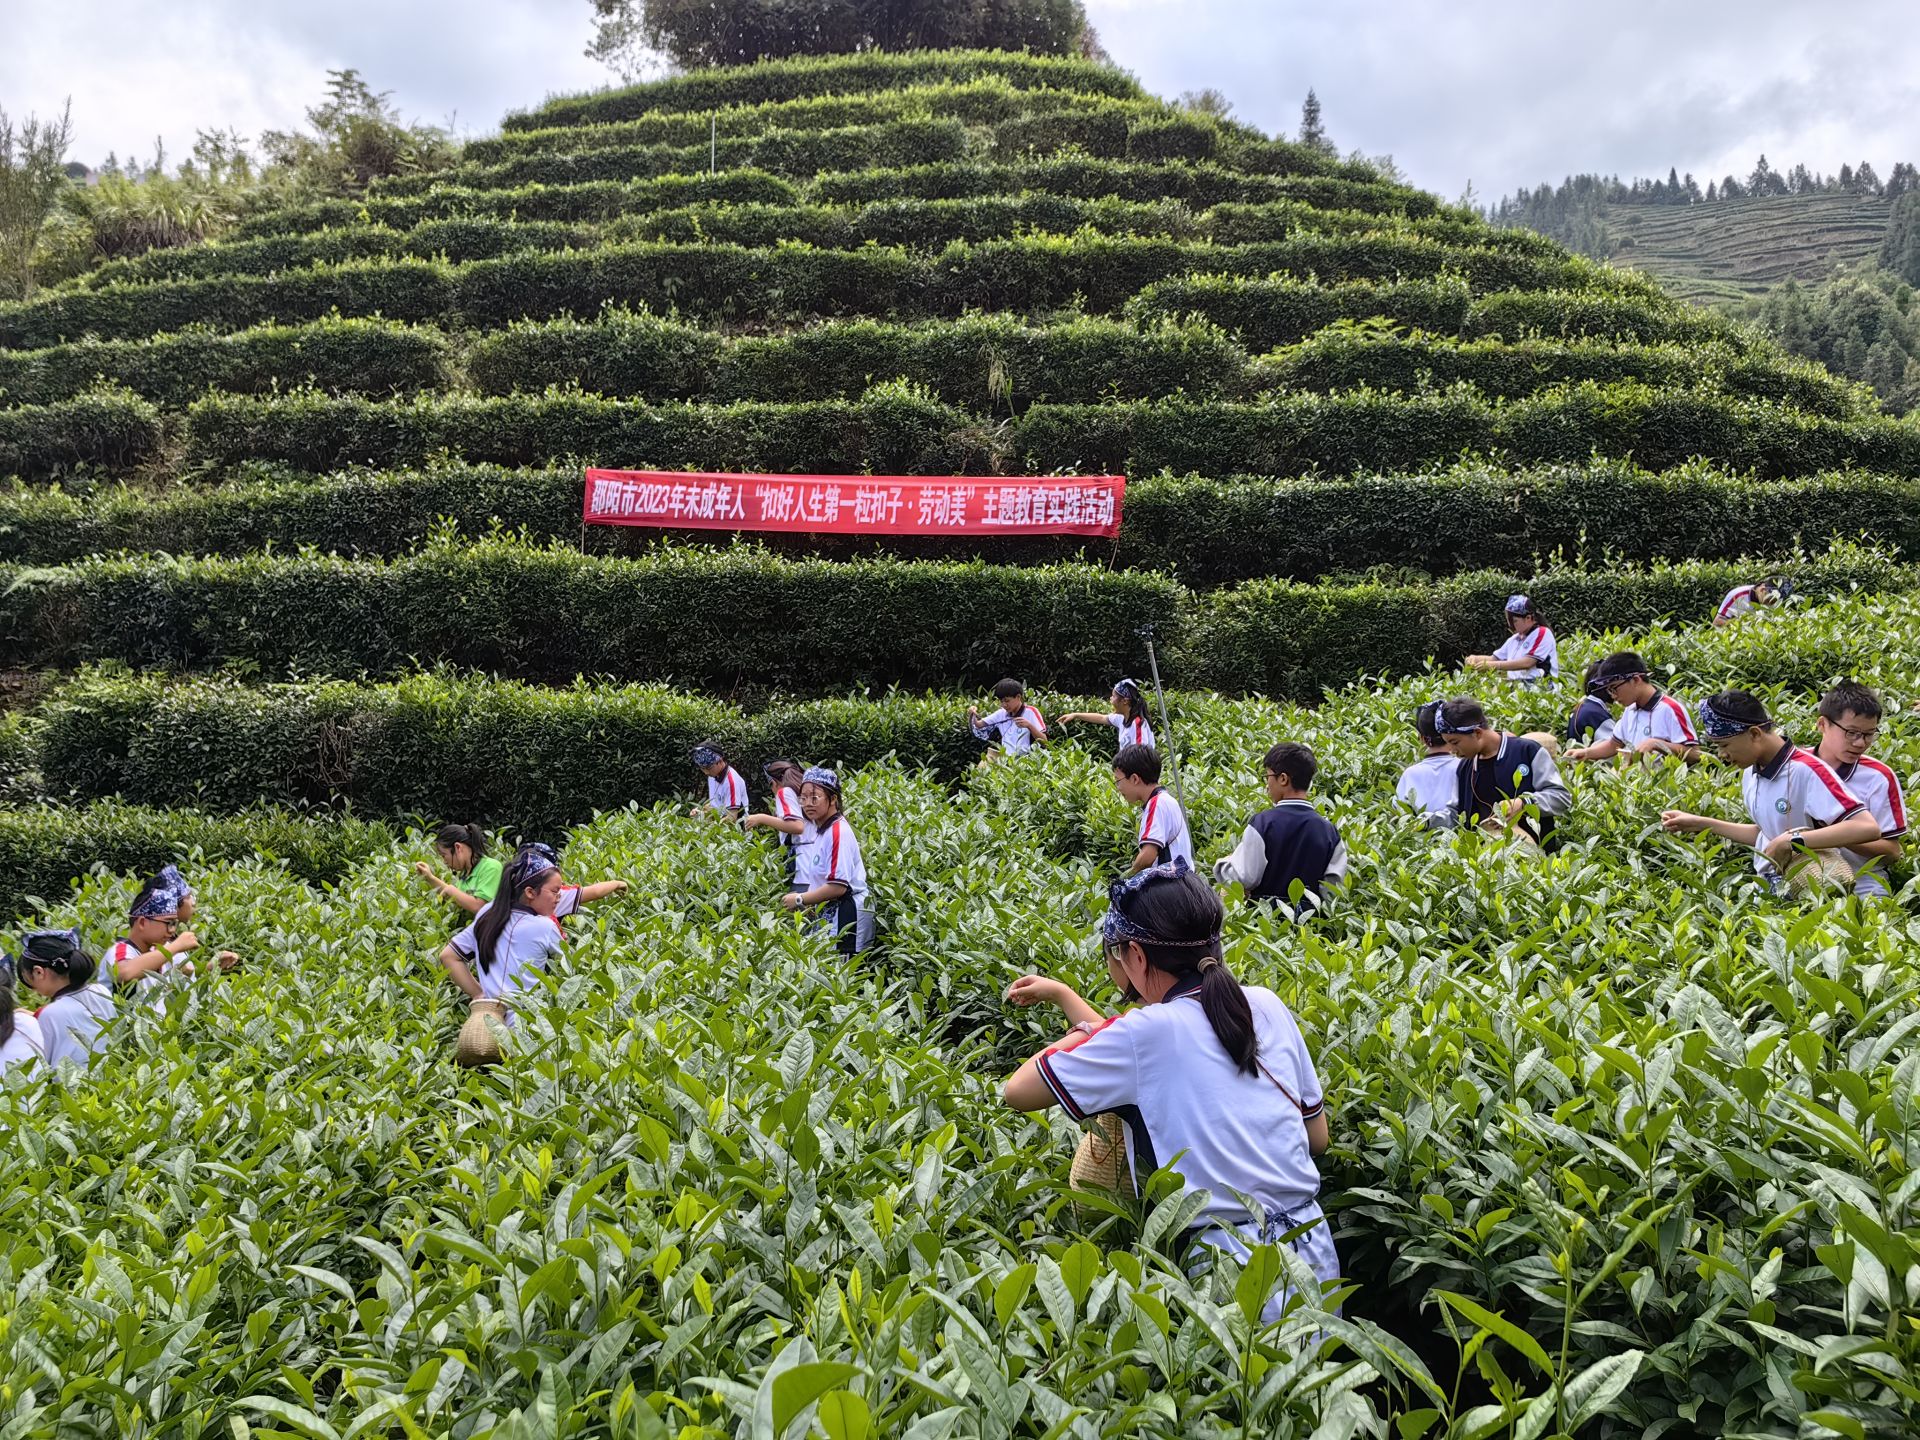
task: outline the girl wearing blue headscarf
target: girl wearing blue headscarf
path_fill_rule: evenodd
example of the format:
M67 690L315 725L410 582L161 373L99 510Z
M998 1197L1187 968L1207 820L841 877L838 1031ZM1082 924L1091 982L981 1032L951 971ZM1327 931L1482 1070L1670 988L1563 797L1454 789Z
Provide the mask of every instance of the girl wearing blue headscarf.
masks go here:
M1139 744L1152 748L1155 744L1153 732L1147 718L1147 706L1142 689L1134 679L1124 678L1113 685L1109 712L1070 712L1057 717L1062 722L1103 723L1112 727L1118 734L1118 748Z
M510 1002L527 989L565 942L559 921L585 903L626 890L627 881L606 881L582 887L566 884L553 851L543 844L524 846L504 869L498 893L442 951L439 960L457 987L470 999L485 998Z
M28 933L15 966L21 983L45 1000L36 1018L43 1055L49 1068L68 1062L84 1067L91 1057L104 1048L104 1028L116 1013L113 998L105 985L95 983L96 964L83 950L77 931L42 930Z
M791 911L805 910L836 938L839 952L850 955L865 951L873 937L873 916L868 899L867 875L861 848L843 811L841 782L836 770L814 765L805 771L799 795L806 826L798 838L794 889L782 896L782 906Z

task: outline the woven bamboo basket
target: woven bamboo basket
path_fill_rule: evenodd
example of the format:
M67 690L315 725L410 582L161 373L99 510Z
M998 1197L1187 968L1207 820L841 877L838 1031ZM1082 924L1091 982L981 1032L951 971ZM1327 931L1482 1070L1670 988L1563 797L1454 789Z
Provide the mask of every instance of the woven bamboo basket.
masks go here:
M1074 1154L1070 1170L1071 1189L1083 1192L1099 1191L1128 1196L1133 1190L1131 1174L1127 1162L1124 1126L1120 1116L1110 1111L1092 1116Z
M1812 850L1805 858L1788 865L1785 877L1789 893L1797 898L1812 894L1846 893L1852 890L1855 882L1854 872L1842 854L1837 849Z
M471 1068L497 1064L501 1058L501 1038L506 1022L507 1008L503 1001L483 997L471 1000L469 1016L460 1029L456 1044L456 1060L460 1065Z

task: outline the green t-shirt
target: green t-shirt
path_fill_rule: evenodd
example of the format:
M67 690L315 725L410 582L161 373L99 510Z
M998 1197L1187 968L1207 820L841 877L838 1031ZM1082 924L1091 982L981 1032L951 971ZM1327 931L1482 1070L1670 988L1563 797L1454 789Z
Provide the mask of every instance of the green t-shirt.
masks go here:
M481 857L469 873L455 881L456 886L465 893L489 902L495 899L503 874L503 866L498 859L491 857Z

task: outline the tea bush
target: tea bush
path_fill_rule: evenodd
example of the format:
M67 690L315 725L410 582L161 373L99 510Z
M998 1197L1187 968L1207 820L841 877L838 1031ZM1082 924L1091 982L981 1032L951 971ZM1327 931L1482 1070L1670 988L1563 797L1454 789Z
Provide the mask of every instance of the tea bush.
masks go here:
M324 891L272 863L194 859L203 935L265 963L179 987L163 1013L132 1006L88 1080L0 1089L9 1152L6 1379L27 1429L96 1428L133 1403L83 1375L151 1379L141 1413L207 1429L243 1424L474 1431L528 1423L665 1434L751 1432L756 1406L778 1433L1069 1433L1341 1433L1792 1434L1840 1414L1887 1435L1914 1422L1910 1276L1915 924L1899 906L1774 901L1732 850L1657 834L1658 808L1738 804L1715 769L1580 770L1562 852L1519 862L1479 836L1433 837L1381 799L1414 747L1404 717L1437 686L1484 693L1516 728L1552 717L1567 698L1456 676L1352 688L1313 710L1177 694L1174 736L1201 854L1219 854L1259 798L1250 759L1277 735L1312 742L1325 760L1318 792L1355 853L1353 895L1305 927L1229 902L1228 963L1283 996L1313 1043L1334 1118L1325 1194L1350 1282L1343 1319L1306 1306L1276 1328L1254 1323L1274 1262L1193 1281L1167 1253L1184 1208L1163 1200L1146 1220L1068 1208L1061 1192L1071 1127L1000 1110L991 1087L1049 1026L998 1001L1009 977L1039 967L1098 994L1100 877L1128 851L1132 819L1106 779L1107 737L958 777L959 793L882 762L849 773L849 809L865 841L887 948L875 964L845 966L769 908L779 872L773 849L667 806L611 811L562 837L571 874L634 878L634 893L585 911L545 998L526 1006L505 1067L475 1076L446 1062L457 1013L431 959L453 922L405 873L424 836L374 849ZM1691 694L1767 654L1852 645L1910 676L1920 640L1909 608L1861 599L1743 625L1635 637ZM115 934L134 880L109 872L53 897L52 919ZM189 1341L129 1349L113 1317L142 1308ZM1797 731L1814 697L1796 681L1766 693ZM1912 727L1893 725L1881 748L1903 773L1920 762ZM220 1186L180 1178L217 1163Z

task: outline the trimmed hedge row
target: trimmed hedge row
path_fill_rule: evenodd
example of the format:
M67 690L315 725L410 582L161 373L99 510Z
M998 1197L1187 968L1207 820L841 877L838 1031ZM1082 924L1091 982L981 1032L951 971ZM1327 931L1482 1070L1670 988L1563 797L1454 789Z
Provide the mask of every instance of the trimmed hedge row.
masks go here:
M162 440L160 416L152 404L126 392L105 391L47 404L0 410L0 476L13 476L26 481L47 480L81 467L98 466L121 471L152 459Z
M528 253L452 267L424 261L355 262L274 276L231 276L64 292L0 308L0 347L42 348L90 334L111 339L140 338L195 325L228 330L339 313L413 321L456 317L475 328L493 328L515 319L596 312L610 302L707 315L807 315L841 313L923 317L976 309L1034 311L1077 303L1092 311L1114 311L1153 282L1194 270L1257 276L1284 269L1331 279L1423 277L1457 269L1479 284L1551 283L1576 262L1542 262L1506 251L1450 247L1414 234L1327 235L1305 234L1285 241L1221 247L1152 237L1038 236L954 245L931 257L875 247L846 251L786 247L763 251L722 244L633 244L557 254Z
M1290 344L1341 320L1382 319L1424 331L1454 333L1462 327L1473 298L1472 286L1457 275L1399 281L1362 280L1326 285L1310 280L1276 277L1253 279L1224 275L1192 275L1146 285L1126 306L1126 314L1140 323L1200 318L1236 335L1249 350L1258 352Z
M1811 413L1838 419L1869 418L1879 413L1872 394L1813 363L1769 350L1741 350L1721 339L1692 345L1540 340L1463 342L1440 334L1392 335L1336 328L1312 335L1257 362L1265 385L1326 393L1365 387L1406 392L1466 383L1492 398L1515 399L1552 386L1587 381L1604 384L1632 381L1669 388L1694 387L1711 380L1735 395L1774 400ZM1459 330L1459 324L1427 324L1384 306L1378 313L1430 331ZM1211 307L1213 318L1221 320L1220 307Z
M1528 573L1475 572L1424 585L1305 585L1278 579L1254 581L1198 599L1188 631L1197 639L1179 673L1196 685L1306 699L1369 675L1415 673L1433 658L1446 665L1497 642L1505 597L1522 590L1536 602L1549 624L1563 631L1645 627L1663 618L1706 616L1730 587L1781 565L1774 562L1690 562L1638 571L1615 566L1598 572L1556 568ZM1907 588L1913 577L1884 556L1841 546L1830 557L1794 560L1791 570L1804 593Z
M393 675L416 668L424 656L524 679L564 682L579 674L674 681L724 693L750 688L819 693L848 687L945 683L968 674L987 685L1010 668L1091 689L1108 680L1114 654L1131 654L1137 624L1175 612L1183 592L1167 577L1086 566L996 567L878 559L856 563L784 559L762 549L660 549L640 559L604 558L495 540L464 547L437 546L387 562L313 556L161 561L150 556L85 562L5 588L0 617L9 655L54 665L109 658L144 667L204 668L240 659L280 673Z
M1853 468L1907 476L1920 474L1920 430L1885 419L1833 420L1715 391L1585 383L1551 389L1508 404L1490 403L1469 387L1415 394L1274 392L1252 402L1189 399L1037 404L998 430L904 386L879 385L859 401L640 404L576 394L476 398L423 396L393 403L305 394L287 397L206 396L189 409L188 458L214 464L273 459L315 472L352 464L414 466L437 454L502 464L540 464L571 457L625 468L766 470L793 473L908 473L1345 474L1418 470L1468 454L1496 454L1514 463L1581 463L1597 455L1634 459L1657 470L1704 458L1770 478Z
M505 191L444 186L426 195L327 200L270 212L241 221L233 233L239 239L301 234L359 224L384 224L404 230L435 219L493 216L529 221L596 222L617 216L700 203L797 205L801 194L796 186L760 171L736 170L727 172L559 187L531 186Z
M37 351L0 351L0 403L46 404L75 397L102 380L123 386L158 405L182 409L209 389L232 393L257 393L308 385L333 394L381 395L443 388L449 381L453 350L440 331L377 320L330 317L298 326L263 326L223 335L191 330L140 340L84 340Z
M1182 276L1144 285L1125 309L1138 318L1194 314L1236 333L1254 353L1293 343L1334 321L1380 316L1429 331L1483 338L1521 303L1533 315L1555 321L1503 337L1511 345L1544 334L1553 338L1598 338L1645 344L1682 340L1719 343L1743 351L1754 347L1749 336L1719 317L1685 307L1658 293L1597 296L1590 291L1551 288L1535 292L1470 295L1485 283L1457 289L1460 277L1439 271L1453 268L1449 263L1420 276L1427 284L1404 280L1373 309L1367 290L1349 290L1290 276L1226 271Z
M261 275L374 258L440 258L459 263L528 251L556 251L585 248L599 242L596 230L580 225L474 217L426 220L411 228L397 229L378 224L351 225L310 234L275 236L157 250L102 266L81 278L82 288L97 289L120 283L235 275Z
M969 128L959 119L908 119L877 125L818 131L774 131L717 141L711 149L717 167L754 169L790 179L807 179L824 171L890 167L963 158L969 153ZM463 163L446 170L377 180L368 192L375 196L417 195L443 184L479 189L512 188L533 184L564 185L590 181L622 181L709 170L710 148L705 141L696 146L621 146L570 153L534 152L489 165ZM1063 137L1078 134L1080 117L1042 117L1056 121ZM1120 121L1123 147L1126 121Z
M1587 383L1547 390L1506 405L1489 404L1468 388L1404 396L1364 391L1326 395L1279 392L1249 404L1179 400L1032 407L1010 438L1025 467L1038 474L1059 470L1290 475L1315 470L1330 474L1417 469L1470 453L1497 453L1515 463L1581 463L1595 456L1630 457L1651 469L1667 469L1700 457L1769 478L1851 468L1920 476L1920 429L1883 419L1833 420L1789 410L1775 402L1739 398L1712 391L1672 391L1636 383L1605 386Z
M453 272L443 264L419 260L355 262L274 276L232 276L57 292L43 298L0 307L0 349L40 349L87 337L133 340L197 327L229 331L265 324L315 320L332 313L414 322L434 320L447 315L453 299Z
M43 712L42 757L52 786L79 797L118 794L206 806L257 804L262 795L295 805L344 804L370 815L485 817L490 829L549 835L608 810L694 792L701 780L688 759L692 745L717 738L760 793L759 765L781 755L852 768L893 755L955 776L981 753L961 723L964 701L896 693L883 703L831 699L785 705L756 715L658 686L580 686L557 690L438 674L416 676L392 685L317 683L246 688L221 680L181 681L89 674L70 684ZM0 845L8 829L0 811Z
M621 121L508 130L500 135L467 141L461 153L466 160L488 165L530 153L558 154L622 146L667 145L692 147L707 143L712 135L729 138L761 134L771 130L801 131L866 126L917 117L956 118L970 125L989 125L1027 115L1122 106L1162 115L1175 113L1164 102L1107 96L1059 89L1021 89L996 76L960 82L945 82L872 92L807 96L698 113L659 112Z
M820 175L807 187L807 199L829 203L865 203L906 198L954 199L1037 191L1088 199L1110 196L1133 201L1176 199L1200 209L1231 202L1263 203L1291 200L1319 209L1364 211L1418 218L1440 213L1442 204L1430 194L1379 181L1320 175L1271 176L1239 172L1211 162L1159 164L1067 155L1022 162L968 161L918 165L902 169L867 169Z
M574 384L591 393L619 397L786 401L860 395L877 380L904 378L944 401L976 413L1024 408L1037 400L1090 401L1106 397L1143 398L1180 392L1198 396L1241 394L1249 389L1249 359L1241 347L1211 325L1167 323L1144 328L1092 316L1052 326L1031 326L1009 315L969 315L953 321L907 326L864 320L830 322L782 336L724 339L711 331L646 314L610 310L591 325L569 320L523 323L477 339L467 357L470 380L483 394L533 393Z
M1659 559L1725 559L1844 537L1866 538L1908 555L1920 554L1920 487L1908 480L1850 472L1762 483L1699 464L1653 475L1621 461L1512 473L1469 463L1438 473L1327 480L1207 479L1161 475L1129 484L1118 546L1096 545L1097 558L1125 568L1164 571L1202 589L1266 575L1311 580L1389 565L1441 576L1475 563L1524 572L1554 553L1643 562ZM303 481L256 475L209 490L176 489L158 497L131 490L103 490L83 498L61 491L0 492L0 562L42 567L118 550L201 556L306 547L368 558L406 553L446 528L477 540L501 526L543 541L578 537L582 484L578 470L516 470L455 466L423 472L355 473ZM1079 540L890 541L887 548L914 555L1025 564L1068 558L1084 548ZM637 554L666 542L713 543L713 534L664 536L610 526L587 532L596 551ZM847 558L873 554L873 541L823 536L766 537L772 548Z
M895 54L875 52L829 57L796 57L702 70L600 93L551 99L534 110L507 115L502 127L509 132L575 125L616 123L655 113L679 113L783 102L811 96L891 90L934 84L960 84L989 78L1020 89L1062 89L1126 99L1149 99L1137 81L1119 69L1067 58L984 50Z
M158 668L244 660L276 674L406 674L423 654L530 682L573 682L582 674L690 685L725 693L976 683L1015 673L1085 694L1139 658L1139 622L1154 617L1165 666L1189 685L1303 700L1369 676L1409 674L1496 644L1504 598L1523 588L1561 631L1638 628L1667 616L1709 614L1722 594L1759 570L1787 565L1805 592L1908 588L1913 573L1872 551L1839 546L1827 557L1516 572L1481 570L1415 586L1256 581L1198 596L1164 577L1079 566L1026 568L910 561L781 561L762 551L666 551L639 561L612 561L494 542L386 563L257 557L240 561L90 561L5 594L3 617L12 643L64 662L105 657ZM138 692L61 725L59 699L45 706L39 769L50 792L111 793L167 804L195 792L131 787L124 726L148 724L152 707ZM256 774L300 774L302 766L253 735L243 707L196 721L198 740L172 739L160 752L225 802L304 798L255 781ZM716 722L697 700L675 697L694 714L673 760ZM331 753L351 755L354 735L335 726ZM238 707L259 706L259 691L233 690Z
M312 884L329 884L339 880L369 856L390 849L397 836L387 825L340 816L310 818L240 801L237 814L218 816L191 809L160 809L102 799L83 806L45 805L0 809L0 918L25 918L40 900L56 910L76 880L99 867L109 872L149 874L170 863L200 860L233 861L260 859L284 864L292 874Z
M423 396L391 403L306 394L271 398L209 395L188 410L188 460L216 465L256 459L279 460L311 472L354 464L418 465L442 453L512 466L576 457L626 468L719 470L838 474L989 474L994 456L990 434L963 412L897 388L878 388L858 401L647 405L574 394L475 398Z

